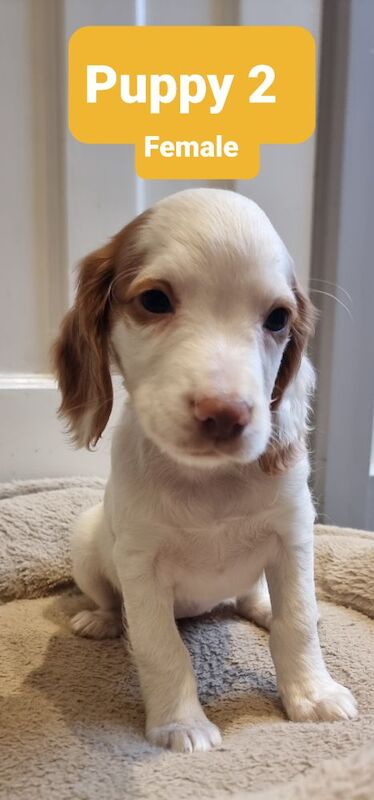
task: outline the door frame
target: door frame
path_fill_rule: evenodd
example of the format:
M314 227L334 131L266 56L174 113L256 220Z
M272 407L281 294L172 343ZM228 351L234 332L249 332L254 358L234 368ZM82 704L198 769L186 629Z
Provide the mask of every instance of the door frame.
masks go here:
M374 292L374 220L373 211L374 164L373 151L374 117L373 87L374 65L372 32L374 28L374 5L371 0L324 0L322 26L322 48L314 208L314 221L310 289L320 313L313 355L317 370L318 387L316 396L313 444L313 486L322 522L361 528L374 528L374 477L371 473L374 383L374 337L372 327ZM334 303L331 294L338 296Z

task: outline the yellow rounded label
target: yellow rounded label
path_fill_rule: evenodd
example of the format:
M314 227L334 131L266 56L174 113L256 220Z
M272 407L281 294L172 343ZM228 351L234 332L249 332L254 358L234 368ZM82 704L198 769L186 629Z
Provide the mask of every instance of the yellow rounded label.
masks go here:
M260 164L260 144L265 143L298 143L312 135L315 125L315 90L316 76L314 39L309 31L302 27L200 26L161 27L110 26L80 28L72 35L69 45L69 127L75 138L86 143L135 143L136 172L143 178L178 179L237 179L252 178L258 173Z

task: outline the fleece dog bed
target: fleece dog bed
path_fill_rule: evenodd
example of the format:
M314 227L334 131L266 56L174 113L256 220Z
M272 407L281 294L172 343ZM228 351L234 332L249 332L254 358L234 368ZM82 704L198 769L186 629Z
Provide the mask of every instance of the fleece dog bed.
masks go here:
M95 642L74 637L69 630L68 617L86 603L71 585L68 541L71 524L79 512L102 498L103 481L78 479L62 481L25 482L0 486L0 751L0 796L14 800L123 800L130 797L156 800L246 798L253 800L336 800L371 800L374 796L374 536L364 532L316 526L316 580L321 612L320 637L326 661L335 678L353 689L361 710L358 720L329 723L292 723L286 720L276 690L274 670L269 651L267 634L225 607L198 619L181 621L180 630L193 659L200 696L209 716L223 731L223 745L209 753L177 754L153 748L143 739L144 716L136 672L123 640Z

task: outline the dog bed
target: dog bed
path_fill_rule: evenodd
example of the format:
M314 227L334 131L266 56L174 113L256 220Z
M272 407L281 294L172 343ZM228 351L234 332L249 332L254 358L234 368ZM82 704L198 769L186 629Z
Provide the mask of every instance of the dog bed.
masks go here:
M253 800L325 800L371 800L374 796L374 553L374 535L363 532L316 525L316 580L321 612L320 637L326 661L335 678L352 688L361 709L358 720L329 723L292 723L287 721L277 696L274 669L269 653L267 633L237 616L231 609L223 608L197 619L181 621L180 630L191 654L198 681L200 696L209 716L223 731L223 745L208 753L176 754L151 747L143 737L144 717L136 671L123 640L95 642L74 637L69 630L68 617L85 604L70 582L69 529L79 512L102 498L102 480L70 479L0 485L0 698L0 796L14 800L118 800L144 798L155 800L247 798Z

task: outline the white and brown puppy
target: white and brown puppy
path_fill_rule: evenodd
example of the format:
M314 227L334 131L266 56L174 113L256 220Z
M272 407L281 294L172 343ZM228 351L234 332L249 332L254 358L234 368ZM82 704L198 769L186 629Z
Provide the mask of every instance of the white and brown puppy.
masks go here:
M120 635L123 598L130 640L139 673L146 709L146 734L150 742L179 751L206 750L221 741L219 730L208 720L200 704L189 655L179 635L174 618L201 614L234 595L239 613L271 629L270 646L283 705L291 720L325 720L354 718L357 709L351 693L332 679L323 662L317 632L317 614L313 578L313 507L308 486L308 457L304 441L308 401L315 375L303 351L313 326L313 308L298 286L288 252L263 211L245 197L225 190L199 189L180 192L160 202L134 220L101 249L88 256L81 265L75 305L64 320L55 348L55 363L62 395L61 413L67 417L78 446L95 444L105 428L112 407L111 358L123 374L128 397L112 446L112 468L103 503L81 516L73 537L74 576L78 585L97 605L97 609L79 612L72 620L74 633L95 638Z

